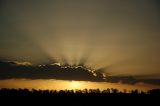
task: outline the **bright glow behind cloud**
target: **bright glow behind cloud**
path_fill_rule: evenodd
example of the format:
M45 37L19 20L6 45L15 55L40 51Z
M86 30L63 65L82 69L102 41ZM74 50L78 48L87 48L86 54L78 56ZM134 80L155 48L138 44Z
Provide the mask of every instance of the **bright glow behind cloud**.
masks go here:
M159 46L159 36L160 32L158 28L159 28L159 9L154 5L158 5L148 0L139 2L133 1L99 1L88 0L86 1L77 1L67 2L63 1L43 2L36 3L32 2L5 2L2 8L1 13L2 24L1 25L1 46L2 50L1 55L4 58L12 58L18 60L31 60L35 62L44 61L50 59L56 62L60 62L62 64L67 64L74 65L83 64L89 67L93 67L94 69L98 69L102 67L106 67L106 71L114 75L120 74L125 75L141 75L160 74L160 69L159 65L160 61L159 55L160 51ZM41 58L43 56L47 57Z

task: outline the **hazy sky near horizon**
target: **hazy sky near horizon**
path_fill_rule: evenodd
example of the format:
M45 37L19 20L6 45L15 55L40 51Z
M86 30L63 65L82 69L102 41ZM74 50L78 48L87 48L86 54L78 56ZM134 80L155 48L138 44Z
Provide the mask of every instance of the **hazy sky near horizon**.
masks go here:
M26 88L32 90L30 89L34 89L32 88L40 90L38 89L46 90L44 89L55 90L67 90L65 89L71 90L82 89L80 90L87 89L97 89L104 90L108 88L116 88L121 91L124 91L124 89L127 89L127 91L137 89L140 91L146 91L152 89L160 88L160 86L156 85L146 84L142 83L138 83L134 85L125 84L117 83L98 82L83 81L79 81L61 80L56 80L52 79L48 80L40 79L36 80L16 79L11 79L7 80L0 80L0 88L17 88L15 89L22 88L22 89Z
M81 63L89 67L92 67L96 69L106 67L106 71L112 75L145 75L149 77L156 77L160 78L160 8L160 4L159 0L39 0L30 1L26 0L1 0L0 3L0 59L6 60L27 61L37 64L49 62L59 62L63 64L67 63L71 65L75 64L77 65Z

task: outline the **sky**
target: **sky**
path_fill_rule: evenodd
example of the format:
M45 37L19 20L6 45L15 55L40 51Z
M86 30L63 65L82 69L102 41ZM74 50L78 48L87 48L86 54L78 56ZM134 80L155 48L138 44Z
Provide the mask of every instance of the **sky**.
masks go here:
M41 75L35 72L34 68L40 65L47 65L52 69L54 66L50 63L55 63L60 64L59 68L63 70L63 66L68 65L67 69L71 68L68 66L85 66L85 73L78 77L79 73L76 73L71 76L67 74L69 78L64 77L65 75L56 76L57 79L64 80L81 80L98 81L91 77L96 76L103 79L99 81L109 82L126 82L131 85L130 81L135 83L140 82L160 85L160 55L160 4L159 0L39 0L30 1L26 0L0 0L0 68L1 74L0 79L4 80L12 78L33 78L34 74L36 73L36 78L44 78L44 76L37 77ZM23 65L23 67L28 69L29 66L31 72L21 76L20 71L21 67L18 65ZM42 72L46 79L55 78L55 74L54 77ZM15 70L15 72L11 72L7 69ZM76 76L80 79L75 79L73 76ZM88 78L87 74L93 76ZM10 68L5 68L4 64ZM103 77L99 77L105 75L106 79ZM89 69L95 70L90 72ZM44 66L45 70L48 66ZM11 74L10 78L7 74ZM78 70L75 67L74 70Z

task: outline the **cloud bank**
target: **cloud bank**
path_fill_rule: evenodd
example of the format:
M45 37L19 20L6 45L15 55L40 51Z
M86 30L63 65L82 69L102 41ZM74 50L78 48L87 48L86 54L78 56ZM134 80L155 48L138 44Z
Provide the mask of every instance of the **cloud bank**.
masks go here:
M66 80L70 80L85 81L104 82L118 83L133 84L139 83L139 82L151 84L160 85L160 79L153 79L141 78L137 79L136 76L115 76L105 75L104 77L104 74L97 70L92 70L87 68L83 66L62 66L58 63L49 64L43 65L32 65L31 63L27 62L8 62L0 61L0 78L1 80L6 79L10 79L14 78L17 79L21 78L30 79L49 79Z

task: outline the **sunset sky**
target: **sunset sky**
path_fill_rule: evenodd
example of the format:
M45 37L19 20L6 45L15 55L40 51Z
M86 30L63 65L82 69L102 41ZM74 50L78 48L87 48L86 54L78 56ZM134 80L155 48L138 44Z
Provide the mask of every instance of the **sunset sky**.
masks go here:
M34 1L26 0L0 0L0 88L6 87L11 88L25 87L32 88L39 88L52 89L57 89L84 88L100 88L104 89L106 87L118 88L120 89L125 87L129 89L133 88L145 89L156 88L160 88L160 0L32 0ZM62 85L58 85L57 82L62 82ZM67 88L64 83L69 84ZM22 82L26 83L24 86Z

